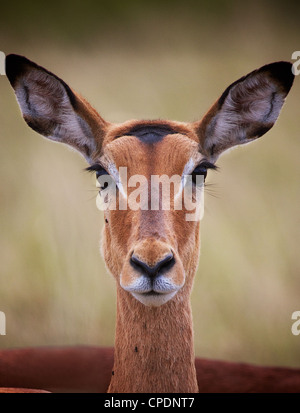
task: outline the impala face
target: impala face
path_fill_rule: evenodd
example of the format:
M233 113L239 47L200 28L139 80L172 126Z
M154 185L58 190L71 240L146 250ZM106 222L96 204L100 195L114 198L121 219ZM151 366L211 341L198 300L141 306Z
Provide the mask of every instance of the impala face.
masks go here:
M154 176L177 177L182 184L186 175L201 176L203 181L209 168L215 168L214 164L223 151L234 146L250 142L265 134L274 124L293 82L292 64L285 62L278 62L263 66L231 84L200 121L191 123L182 123L170 121L132 121L119 125L106 122L89 104L58 77L22 56L10 55L6 57L6 73L14 90L24 118L30 127L47 138L70 145L78 150L90 164L89 170L95 172L100 181L106 174L118 189L112 194L108 185L99 189L104 197L108 197L110 202L116 201L117 208L108 208L105 212L105 224L102 250L106 264L116 279L118 287L125 293L125 299L134 298L147 306L159 306L178 296L179 301L189 296L199 256L199 220L186 220L191 209L185 202L181 208L177 208L177 202L183 198L183 185L171 188L170 208L164 208L165 194L154 190L151 182ZM119 171L126 168L128 182L139 176L144 177L139 189L147 187L147 191L140 191L141 208L124 208L135 189L122 180ZM192 182L191 187L192 198L197 199L198 182ZM152 208L153 197L157 202L158 207Z
M117 197L109 200L118 208L108 208L105 212L104 244L103 248L105 260L111 272L115 274L120 286L145 305L156 306L166 303L183 287L190 270L190 252L198 248L199 221L195 219L188 222L187 217L192 211L188 210L183 198L184 192L182 183L187 175L191 177L192 193L195 198L200 185L196 182L196 178L202 178L202 184L209 168L215 168L199 151L199 145L190 130L182 125L170 122L166 125L158 122L143 123L129 122L127 129L122 126L122 136L118 130L111 132L110 139L102 148L102 153L97 162L88 169L95 170L99 179L109 177L107 186L102 186L103 197ZM135 211L126 202L137 188L128 186L124 191L127 183L122 182L118 173L123 167L126 171L128 182L138 176L145 178L139 188L139 197L145 189L145 203ZM177 177L179 185L172 185L168 188L161 184L159 193L154 194L151 178L159 176L170 178ZM165 195L170 199L169 208L163 208ZM117 191L110 195L110 185L115 185ZM154 208L154 198L157 199L158 208Z

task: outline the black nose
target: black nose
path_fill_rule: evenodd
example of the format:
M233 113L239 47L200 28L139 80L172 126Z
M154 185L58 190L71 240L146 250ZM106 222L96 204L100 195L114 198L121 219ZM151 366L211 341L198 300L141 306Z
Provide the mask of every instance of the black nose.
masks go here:
M136 257L133 253L130 259L130 262L133 267L137 270L143 274L145 274L145 273L150 277L154 277L158 275L158 274L162 274L166 272L171 269L175 262L174 256L172 252L168 254L162 259L157 262L152 266L150 266L142 260L141 259Z

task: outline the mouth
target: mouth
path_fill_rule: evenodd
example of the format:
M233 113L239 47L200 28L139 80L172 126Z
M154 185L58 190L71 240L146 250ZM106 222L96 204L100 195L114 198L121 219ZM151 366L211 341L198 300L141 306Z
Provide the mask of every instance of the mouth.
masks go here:
M158 296L162 294L166 294L164 293L160 293L153 290L150 291L145 293L142 293L142 295L147 296L153 296L157 295Z
M143 304L147 306L150 306L157 307L162 305L169 301L177 292L177 290L169 292L157 292L153 290L143 293L139 293L131 291L132 296L135 298Z
M143 304L147 306L152 306L157 307L164 304L173 298L183 285L185 281L179 285L175 284L170 278L162 274L160 274L153 278L145 275L142 275L136 278L130 283L122 284L122 274L120 284L122 288L128 292L136 299Z

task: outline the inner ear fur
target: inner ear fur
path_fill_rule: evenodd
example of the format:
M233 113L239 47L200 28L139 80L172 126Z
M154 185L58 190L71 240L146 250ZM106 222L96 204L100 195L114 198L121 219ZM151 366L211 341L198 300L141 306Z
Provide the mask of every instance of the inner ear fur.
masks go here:
M30 127L40 134L49 139L70 145L79 151L88 160L90 160L94 152L99 151L108 123L104 121L96 111L89 103L75 92L61 79L44 68L22 56L16 55L8 55L6 58L6 74L15 92L24 119Z
M239 79L230 85L205 115L202 120L193 124L199 139L201 150L210 159L214 160L225 150L234 146L250 142L258 138L263 135L273 126L277 119L286 97L293 83L294 77L292 70L292 64L288 62L276 62L264 66Z

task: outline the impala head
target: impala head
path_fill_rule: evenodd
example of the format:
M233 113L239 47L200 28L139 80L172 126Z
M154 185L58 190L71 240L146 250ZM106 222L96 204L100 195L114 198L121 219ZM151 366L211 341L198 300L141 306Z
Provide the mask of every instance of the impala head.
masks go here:
M9 55L6 60L6 73L14 89L24 118L30 127L47 138L70 145L79 151L90 165L88 169L94 171L101 182L100 193L114 208L107 208L104 213L105 223L102 249L106 264L121 288L145 305L158 306L167 302L180 292L189 294L198 261L199 245L199 219L187 219L188 214L192 212L184 201L180 209L175 206L176 200L184 198L184 177L189 175L193 177L191 184L192 201L196 199L197 189L196 175L205 179L208 169L213 169L220 154L231 147L253 141L268 131L274 124L293 82L291 63L283 62L272 63L254 71L230 85L202 119L198 122L184 123L165 121L129 121L119 125L104 121L88 103L55 75L25 58L17 55ZM171 185L170 208L163 208L164 191L155 194L159 207L153 207L152 202L155 191L151 180L153 176L179 177L179 185ZM139 208L130 208L129 199L139 187ZM126 177L121 177L121 171L126 171ZM103 176L109 183L103 184ZM144 179L137 180L137 176Z

